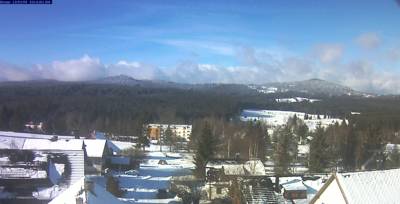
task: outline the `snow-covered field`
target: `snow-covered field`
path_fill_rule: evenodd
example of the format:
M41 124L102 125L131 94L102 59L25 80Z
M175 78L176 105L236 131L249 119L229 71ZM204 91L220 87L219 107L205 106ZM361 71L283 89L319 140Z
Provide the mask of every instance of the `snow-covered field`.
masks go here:
M240 120L245 121L260 121L264 123L273 127L280 126L286 124L289 119L295 116L300 119L304 121L304 122L308 127L310 131L313 131L320 125L325 128L336 123L342 124L343 120L338 118L332 118L329 116L313 114L309 114L302 112L271 110L247 109L244 109L240 116ZM347 120L346 121L347 124Z
M192 155L188 153L175 153L169 152L169 147L164 146L161 153L159 145L151 144L149 148L146 148L147 151L145 161L141 164L137 175L118 175L120 183L120 187L126 191L126 194L119 200L131 203L174 203L179 201L179 198L157 199L157 194L159 189L168 189L170 186L172 176L178 176L191 175L194 168L193 159ZM161 159L162 163L159 163Z
M307 102L312 103L322 101L319 99L312 99L300 97L295 97L291 98L279 98L274 100L278 103L294 103Z

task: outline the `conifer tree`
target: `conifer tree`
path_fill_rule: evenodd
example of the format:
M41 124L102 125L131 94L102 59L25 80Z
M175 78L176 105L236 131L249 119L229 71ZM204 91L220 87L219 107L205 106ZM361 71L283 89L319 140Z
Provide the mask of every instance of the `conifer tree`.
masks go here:
M297 146L296 141L293 134L288 126L282 126L284 127L279 127L274 133L273 137L274 145L273 144L274 150L273 158L274 162L274 169L275 173L280 174L287 174L290 172L289 169L291 163L294 159L297 153Z
M172 147L175 142L176 142L176 138L169 125L168 125L167 129L166 129L164 134L165 138L166 144L169 145L170 149L170 151L172 151Z
M148 138L148 134L147 130L143 130L141 134L140 133L137 141L137 148L143 148L143 152L144 151L146 146L149 146L150 142Z
M209 124L206 122L203 127L201 131L200 135L197 136L197 138L195 146L196 151L194 159L194 163L196 166L195 171L195 175L200 178L203 178L205 175L205 167L207 163L210 159L214 157L216 150L217 141L215 137Z
M318 126L314 134L310 144L310 148L309 167L309 171L312 172L324 172L324 171L327 166L329 160L327 151L327 147L324 129L320 126Z

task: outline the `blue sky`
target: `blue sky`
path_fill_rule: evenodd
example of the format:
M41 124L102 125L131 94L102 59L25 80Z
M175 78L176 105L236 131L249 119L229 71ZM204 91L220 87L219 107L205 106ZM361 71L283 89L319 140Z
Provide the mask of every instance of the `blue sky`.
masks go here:
M399 76L400 54L400 5L393 0L357 1L343 1L281 0L277 1L257 0L234 1L230 0L213 1L119 0L82 1L74 0L53 0L53 5L0 5L0 76L0 80L24 80L34 78L54 78L60 80L84 80L116 74L125 74L142 79L162 79L183 82L261 83L271 81L283 81L300 80L317 77L345 84L360 90L394 92L400 88L400 84L395 76Z

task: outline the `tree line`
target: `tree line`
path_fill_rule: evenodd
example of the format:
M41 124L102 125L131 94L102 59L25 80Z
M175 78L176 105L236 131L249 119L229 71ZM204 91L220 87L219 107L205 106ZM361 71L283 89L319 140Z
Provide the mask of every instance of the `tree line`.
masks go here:
M388 151L386 145L390 143L400 144L400 129L383 121L379 122L374 118L368 119L364 116L357 116L324 128L320 126L311 132L301 119L294 117L288 120L287 124L272 128L260 122L253 122L227 121L222 119L210 118L203 119L196 122L192 134L191 147L195 152L196 176L204 177L205 167L208 161L215 159L234 159L247 160L255 158L274 163L274 173L285 175L292 174L294 164L299 164L308 168L309 173L329 173L333 171L347 171L400 168L400 157L399 150L394 146L393 150ZM298 155L299 145L306 146L310 149L306 155ZM273 134L269 135L267 129L273 129Z

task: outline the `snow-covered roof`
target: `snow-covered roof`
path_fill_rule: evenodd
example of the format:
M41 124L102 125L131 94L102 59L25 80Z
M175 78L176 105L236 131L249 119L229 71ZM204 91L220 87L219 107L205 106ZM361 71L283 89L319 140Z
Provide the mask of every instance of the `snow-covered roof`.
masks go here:
M299 179L294 179L285 183L281 183L282 187L286 190L284 191L307 191L307 187L303 184L303 182L301 178Z
M94 157L99 158L103 157L103 153L105 148L106 148L106 140L96 139L85 139L84 142L86 150L87 156L90 157Z
M5 136L0 135L0 149L22 149L23 145L25 141L25 138L17 138Z
M47 139L26 139L24 145L23 144L23 149L37 150L82 150L83 148L83 140L77 139L69 139L67 140L59 139L55 141L51 141Z
M371 171L365 172L343 173L339 173L332 175L328 182L322 188L314 198L313 201L316 201L321 195L330 183L335 179L341 189L342 195L347 202L348 203L362 204L375 203L397 203L400 199L399 188L400 190L400 169L391 169L393 170Z
M254 175L252 176L261 175L265 175L265 168L263 164L260 160L252 160L244 162L240 162L231 160L226 160L224 161L211 161L207 163L206 168L209 168L224 169L224 174L227 175Z
M53 185L55 186L47 187L40 187L35 190L37 191L32 192L32 196L36 198L36 199L43 200L50 200L56 197L62 192L66 189L66 186L65 186Z
M28 138L45 139L50 139L56 136L60 139L74 139L74 136L69 136L51 135L42 134L26 133L17 132L5 131L0 131L0 136L14 137L17 138Z
M265 168L261 160L249 160L251 161L246 161L245 165L244 163L244 168L248 174L253 175L265 175Z
M38 179L47 178L47 174L45 170L29 169L25 168L5 167L0 167L0 178L4 179L17 178L21 178Z
M110 140L107 142L108 148L111 148L113 152L118 153L123 150L126 149L130 149L128 148L135 147L136 145L136 143L127 142L119 141Z
M246 173L244 169L242 164L232 164L228 165L224 165L222 166L224 171L224 174L227 175L245 175Z
M92 189L85 192L84 187L85 189L85 179L83 176L79 181L75 183L62 193L51 201L49 204L77 204L77 198L82 198L83 202L89 204L107 204L111 203L116 204L121 204L126 202L121 201L110 193L103 187L95 183L93 183Z
M386 145L386 150L385 148L386 152L393 152L395 150L400 151L400 144L392 144L390 143Z
M308 154L309 153L309 149L310 149L309 145L298 145L298 154Z

